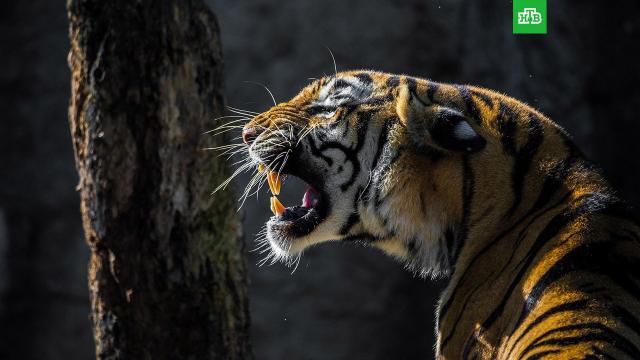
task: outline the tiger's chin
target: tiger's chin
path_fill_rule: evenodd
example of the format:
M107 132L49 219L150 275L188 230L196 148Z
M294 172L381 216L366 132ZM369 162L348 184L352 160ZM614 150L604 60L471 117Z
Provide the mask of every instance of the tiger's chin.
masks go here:
M294 255L300 252L306 247L310 245L313 233L323 221L325 211L318 201L316 207L295 206L287 207L282 215L271 217L266 224L267 234L267 238L273 251L282 256L289 255Z

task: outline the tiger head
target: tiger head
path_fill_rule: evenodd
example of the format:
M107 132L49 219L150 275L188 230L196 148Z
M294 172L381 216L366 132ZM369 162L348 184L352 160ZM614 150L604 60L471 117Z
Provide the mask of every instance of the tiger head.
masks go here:
M523 210L519 204L531 200L522 189L526 186L538 188L539 184L525 183L524 172L550 170L551 164L543 165L545 155L537 152L542 146L544 133L553 132L544 145L550 149L564 147L562 131L542 115L515 100L485 89L456 85L448 85L411 77L368 71L350 71L319 79L308 85L293 98L257 115L244 126L242 135L254 165L259 167L272 192L271 207L274 214L266 223L266 238L275 258L290 259L312 245L331 240L352 241L369 244L403 260L408 267L423 275L449 273L469 232L490 233L509 223L511 216ZM284 175L298 177L309 185L301 204L285 208L277 198ZM517 157L523 164L513 165Z

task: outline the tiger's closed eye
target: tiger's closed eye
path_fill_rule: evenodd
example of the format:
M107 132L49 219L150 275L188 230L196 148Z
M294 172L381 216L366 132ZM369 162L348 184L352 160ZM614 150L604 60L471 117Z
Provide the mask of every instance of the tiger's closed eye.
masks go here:
M337 107L333 106L321 105L312 105L307 109L307 113L311 116L319 116L327 118L330 118L334 116L337 110Z

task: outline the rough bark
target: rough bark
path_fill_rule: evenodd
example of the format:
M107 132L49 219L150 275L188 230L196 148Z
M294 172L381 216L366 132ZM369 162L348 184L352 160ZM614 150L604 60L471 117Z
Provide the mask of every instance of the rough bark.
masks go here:
M101 359L134 359L195 358L243 359L251 357L248 342L248 305L246 289L246 270L233 201L230 194L209 195L212 188L229 174L221 160L200 149L214 144L202 133L213 126L213 120L222 110L221 77L222 60L216 17L198 0L147 0L135 1L69 0L67 6L70 25L72 90L69 114L77 167L80 177L79 189L84 232L91 251L89 274L93 325L97 357Z

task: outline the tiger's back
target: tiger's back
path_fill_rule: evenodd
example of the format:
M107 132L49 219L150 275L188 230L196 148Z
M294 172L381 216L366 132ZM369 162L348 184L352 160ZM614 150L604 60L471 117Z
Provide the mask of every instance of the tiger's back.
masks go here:
M439 349L444 358L527 359L546 358L584 358L587 354L604 358L627 359L640 359L639 310L640 283L637 270L639 265L638 227L635 223L625 219L624 210L614 203L606 204L603 199L592 199L588 196L568 203L554 202L523 219L524 224L515 225L509 233L501 234L490 246L500 250L494 255L487 247L456 264L468 275L454 278L440 305Z

